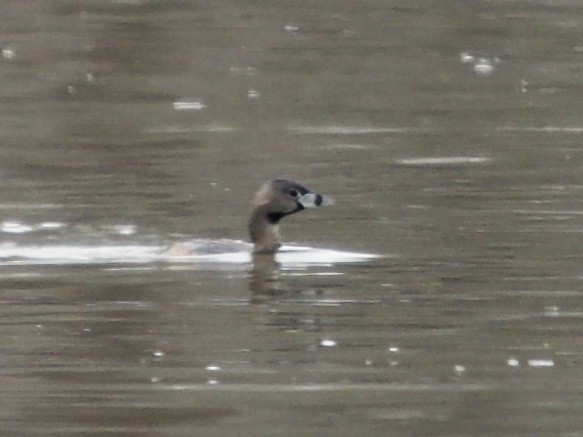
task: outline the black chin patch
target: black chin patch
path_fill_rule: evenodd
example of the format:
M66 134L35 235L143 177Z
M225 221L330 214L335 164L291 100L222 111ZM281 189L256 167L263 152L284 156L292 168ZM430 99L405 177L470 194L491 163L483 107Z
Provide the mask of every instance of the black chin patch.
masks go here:
M266 215L268 222L272 224L276 224L287 214L280 213L269 213Z
M267 214L266 217L269 223L273 224L277 224L282 218L288 215L290 215L300 211L304 209L303 205L299 203L297 203L297 207L296 209L292 211L287 213L277 212L272 212Z
M317 194L316 197L315 202L314 202L316 206L321 206L323 201L323 197L319 194Z

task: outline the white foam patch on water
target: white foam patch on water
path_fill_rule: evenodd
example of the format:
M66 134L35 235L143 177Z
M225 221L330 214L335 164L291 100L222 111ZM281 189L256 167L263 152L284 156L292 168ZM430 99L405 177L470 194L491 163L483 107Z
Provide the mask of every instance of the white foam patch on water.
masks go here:
M176 111L199 111L205 109L206 105L200 100L194 99L184 99L177 101L173 102L173 106Z
M577 133L575 134L583 133L583 127L579 126L544 126L540 127L534 126L508 126L495 129L501 131L506 131L513 132L517 131L530 132L558 133Z
M115 234L128 236L126 235L134 235L137 231L137 227L134 225L114 225L107 228L106 229Z
M348 151L353 150L357 151L368 150L373 150L378 149L379 146L368 144L349 143L351 144L330 144L319 146L309 145L310 149L334 150L346 150Z
M425 133L429 131L426 129L415 127L398 127L394 128L388 127L336 126L298 126L294 127L289 127L288 130L299 134L310 135L363 135L372 134L395 133L399 134L410 133Z
M0 223L0 232L10 234L24 234L33 232L38 231L53 231L61 229L67 226L65 223L57 222L44 222L36 224L28 224L17 221L5 221Z
M494 66L492 62L488 59L484 58L480 58L474 65L473 68L475 73L485 76L491 74L494 70Z
M453 156L449 157L427 157L403 159L396 160L395 163L403 165L420 166L425 165L429 166L434 165L453 165L476 164L486 163L492 161L491 157L475 156L466 157L464 156Z
M23 223L5 221L0 224L0 228L1 232L6 233L15 234L19 234L33 232L34 228L28 225L22 224Z
M209 124L198 126L185 127L181 126L165 126L146 129L145 132L149 134L181 134L197 132L214 133L220 133L231 132L237 130L237 128L233 126L224 124L216 123L209 123Z
M190 246L198 249L191 253L176 253L161 245L119 244L96 245L62 244L19 245L14 243L0 243L0 265L39 265L144 264L160 263L177 264L184 266L212 268L223 268L227 266L248 265L252 263L253 259L249 243L233 240L201 240L197 243L190 242ZM358 263L377 258L378 255L294 246L283 246L280 252L276 253L275 260L284 268L298 268L312 266L330 266L341 263ZM228 243L241 249L223 252L219 251L221 247L227 247ZM212 253L204 253L209 248Z
M329 249L322 249L299 246L291 246L285 245L275 254L275 262L280 263L283 268L297 268L311 266L331 266L335 264L348 263L359 263L374 259L380 258L380 256L372 254L340 251ZM176 256L172 255L160 261L187 263L234 264L249 264L253 262L253 257L250 244L238 241L232 242L249 246L248 249L231 252L213 253L198 253Z
M64 206L60 204L53 204L47 203L39 204L31 203L33 204L21 203L12 203L8 202L6 203L0 203L0 210L29 210L60 209Z
M217 386L210 386L206 384L161 384L157 386L157 390L180 391L190 391L194 392L207 391L239 393L276 393L337 392L360 392L417 393L453 393L482 392L493 388L485 384L475 383L390 383L376 383L372 382L360 383L352 383L346 382L325 384L313 383L303 384L295 382L291 384L256 383L229 383Z
M320 265L331 265L343 263L357 263L380 258L379 255L363 253L339 251L330 249L322 249L306 247L292 246L283 246L280 251L276 254L276 261L285 266Z
M547 215L560 216L583 215L583 211L579 210L538 210L518 209L515 209L508 211L515 214L524 214L543 215Z
M0 247L0 265L60 265L120 263L148 263L157 261L159 257L160 247L137 245L94 245L28 245L22 246L12 243L2 243Z
M555 363L552 359L529 359L527 362L530 367L544 368L547 367L554 367Z

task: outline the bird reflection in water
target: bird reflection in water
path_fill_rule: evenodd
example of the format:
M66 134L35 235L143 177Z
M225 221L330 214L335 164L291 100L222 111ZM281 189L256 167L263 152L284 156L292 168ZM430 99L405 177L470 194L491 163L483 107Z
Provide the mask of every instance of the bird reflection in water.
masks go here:
M260 303L264 301L283 294L287 291L285 286L281 280L281 264L277 262L273 253L255 253L253 256L253 262L249 277L249 288L252 293L252 303Z

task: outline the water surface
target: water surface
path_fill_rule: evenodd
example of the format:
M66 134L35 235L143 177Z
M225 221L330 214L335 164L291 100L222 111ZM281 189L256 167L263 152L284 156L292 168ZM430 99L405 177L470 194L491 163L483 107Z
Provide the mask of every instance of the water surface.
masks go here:
M6 435L358 435L578 435L583 426L582 258L583 202L581 78L582 7L576 2L365 2L336 1L301 4L275 2L87 1L4 2L0 7L0 184L0 363L0 424ZM170 243L200 238L245 240L249 200L262 181L277 176L288 176L336 199L336 206L291 217L283 223L284 239L291 245L320 250L320 262L261 259L254 262L177 262L159 259L160 249ZM326 252L382 255L338 262Z

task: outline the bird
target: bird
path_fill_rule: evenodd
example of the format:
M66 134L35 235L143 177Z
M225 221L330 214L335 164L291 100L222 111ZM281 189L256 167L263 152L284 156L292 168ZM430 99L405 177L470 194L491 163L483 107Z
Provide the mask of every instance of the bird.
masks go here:
M300 183L288 179L276 178L264 183L255 194L252 203L252 209L248 225L249 233L254 253L274 253L282 246L279 230L279 223L283 218L309 208L314 208L326 206L333 204L332 199L315 192Z
M328 206L334 203L331 198L320 194L293 180L278 178L264 183L255 194L251 203L251 211L248 227L251 242L229 239L217 239L199 238L175 241L154 245L134 243L120 244L98 244L80 245L56 244L23 246L13 243L0 243L0 265L16 261L19 265L54 264L135 263L161 262L166 263L195 263L206 268L215 263L223 266L227 264L252 264L254 268L252 276L256 278L271 278L270 272L282 265L330 265L336 263L358 263L381 257L378 255L290 245L282 245L279 229L280 222L283 218L307 209Z
M222 239L217 240L205 239L196 239L188 241L176 242L164 249L162 256L173 259L185 257L199 257L210 256L214 257L231 254L250 253L254 255L267 254L275 254L282 246L279 230L279 223L283 218L309 208L316 208L330 205L334 203L330 197L319 194L299 183L288 179L276 178L263 183L252 200L250 217L248 223L248 227L251 243L236 240Z

